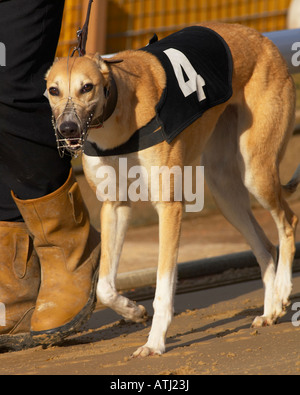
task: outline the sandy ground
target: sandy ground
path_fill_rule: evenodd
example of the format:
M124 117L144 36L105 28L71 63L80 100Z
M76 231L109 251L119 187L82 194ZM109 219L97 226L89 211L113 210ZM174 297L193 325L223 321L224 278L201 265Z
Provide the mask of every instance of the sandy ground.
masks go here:
M152 299L139 302L146 306L150 318L144 325L125 322L111 310L103 309L97 310L80 333L58 345L45 349L38 347L34 349L0 354L0 375L28 374L39 375L69 374L130 375L192 375L217 374L300 374L300 326L294 326L292 322L293 315L300 323L300 314L292 310L292 306L297 307L296 303L300 303L300 275L295 273L292 303L286 316L281 319L277 325L256 330L249 328L255 316L262 314L263 304L262 280L257 280L177 295L175 303L175 316L167 336L167 352L161 356L154 356L143 359L130 359L130 355L147 340L152 318ZM208 197L206 204L207 210L201 216L188 218L183 222L179 262L183 262L241 251L249 249L241 235L217 212ZM120 273L136 270L156 267L157 256L158 226L152 223L152 213L147 213L145 209L137 207L137 216L132 218L134 222L142 218L147 226L130 228L127 235L120 267ZM283 182L287 181L291 174L291 170L299 160L300 136L296 137L291 145L285 166L287 175L283 177ZM270 215L261 209L255 209L256 216L272 241L277 244L277 232ZM99 205L86 187L83 179L79 180L95 226L98 226ZM300 190L292 203L293 210L300 216ZM296 241L300 242L300 229L298 229Z
M181 295L176 297L175 309L176 313L168 334L167 351L165 355L134 359L129 358L136 348L145 342L151 321L144 324L130 324L120 320L114 313L105 310L95 313L89 323L89 329L73 339L65 341L63 345L44 350L40 348L24 351L0 355L0 374L53 375L69 374L134 375L165 375L244 374L300 374L300 346L299 342L300 328L294 327L291 321L291 313L285 316L278 325L255 330L250 328L252 319L262 311L262 301L263 297L260 280ZM295 278L292 302L300 301L300 276ZM151 303L146 300L145 305L151 315Z
M154 356L143 359L130 359L130 355L141 345L146 342L150 327L152 314L152 299L140 302L145 305L150 317L145 324L127 323L109 309L103 309L96 311L81 333L65 341L60 345L47 349L37 348L23 351L0 354L0 375L30 374L35 375L85 374L114 375L191 375L214 374L300 374L300 327L292 325L292 316L298 312L290 310L294 303L300 302L300 275L295 274L292 304L286 316L281 319L278 325L255 330L250 328L253 319L262 313L263 305L262 282L258 280L188 293L176 296L175 307L175 316L168 333L166 354L159 356ZM232 227L217 213L206 217L185 221L183 225L182 246L180 257L182 261L198 258L201 251L203 257L218 253L231 252L245 249L244 241ZM141 228L131 228L129 232L122 262L122 271L128 270L128 262L134 262L131 268L135 268L136 262L142 262L142 267L151 266L155 259L156 226ZM275 230L270 217L261 210L255 212L271 237L275 239ZM292 206L296 213L300 214L300 201L295 201ZM143 252L143 258L136 259L136 245L140 245L139 253ZM296 239L300 241L299 231Z

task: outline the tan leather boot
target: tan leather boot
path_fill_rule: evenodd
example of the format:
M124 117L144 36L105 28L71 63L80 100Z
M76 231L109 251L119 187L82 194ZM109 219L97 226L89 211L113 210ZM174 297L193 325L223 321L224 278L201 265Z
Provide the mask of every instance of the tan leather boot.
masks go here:
M35 306L40 284L40 267L38 258L33 246L33 242L29 235L26 225L22 223L0 222L0 301L1 305L0 318L0 348L4 347L8 349L12 348L16 349L30 346L31 340L29 335L30 329L30 322Z
M89 216L85 206L77 183L71 172L68 179L64 185L56 191L42 198L27 200L21 200L12 195L34 239L34 246L40 260L41 270L41 285L35 309L31 322L31 334L43 344L52 344L77 331L92 313L96 301L95 294L100 256L100 236L90 225Z

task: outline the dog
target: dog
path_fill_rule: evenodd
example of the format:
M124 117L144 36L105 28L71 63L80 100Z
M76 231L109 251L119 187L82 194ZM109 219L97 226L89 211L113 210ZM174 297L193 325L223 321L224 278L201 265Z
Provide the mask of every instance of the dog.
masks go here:
M224 215L242 234L249 244L260 266L265 294L263 315L254 318L253 327L272 325L285 311L292 288L292 266L295 250L295 235L297 219L285 199L295 191L300 181L300 166L289 183L283 186L279 177L279 165L293 131L295 114L295 87L284 60L275 45L256 31L245 26L217 23L207 23L197 27L218 37L222 42L224 53L228 58L227 77L223 79L228 86L223 98L194 118L190 119L170 138L161 130L168 127L158 116L158 105L165 95L169 78L159 58L150 52L152 44L142 50L128 50L106 59L97 54L82 57L57 59L46 76L47 85L59 150L77 153L83 150L82 158L85 176L95 193L99 193L99 183L105 179L109 188L110 182L100 169L113 168L117 175L114 179L117 199L105 199L101 211L101 263L97 291L99 300L127 319L140 322L146 318L146 309L118 293L115 284L120 256L131 209L130 201L122 198L124 184L128 190L132 181L128 178L125 183L120 179L119 158L126 158L128 167L141 166L150 174L152 166L183 168L197 161L204 166L206 181L217 203ZM174 198L175 190L174 181L171 185L169 202L160 195L153 203L159 215L159 254L153 319L149 336L145 345L138 348L133 357L165 353L166 334L173 316L173 301L176 283L176 265L184 203ZM206 88L206 82L176 45L174 40L174 51L163 53L179 89L178 95L170 99L182 103L195 93L194 101L205 102L209 92ZM278 229L280 252L277 259L277 250L267 237L251 211L249 196L250 192L270 212ZM164 136L153 144L143 144L143 135L135 136L152 122L156 122L150 136ZM212 66L208 67L207 74L219 61L214 57ZM199 39L194 45L201 45ZM147 186L151 188L149 177Z

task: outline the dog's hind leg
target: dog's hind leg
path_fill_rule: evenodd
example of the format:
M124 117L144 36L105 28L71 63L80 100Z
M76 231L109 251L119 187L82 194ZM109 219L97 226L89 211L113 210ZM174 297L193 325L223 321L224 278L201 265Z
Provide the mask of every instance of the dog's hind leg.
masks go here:
M257 327L276 322L277 318L285 314L285 308L289 302L289 298L292 288L292 267L295 251L295 233L298 220L283 197L282 188L279 178L278 169L269 167L266 158L261 157L256 159L256 165L246 171L247 185L248 188L254 195L262 205L265 208L269 210L274 220L277 227L279 238L279 257L274 287L272 311L271 322L264 317L257 317L252 326Z
M270 211L277 227L279 239L279 257L274 288L272 316L272 322L276 322L277 318L284 315L292 288L292 267L295 250L295 233L298 220L285 199L285 189L281 184L279 174L279 163L283 156L289 138L292 134L294 124L295 104L295 95L294 86L291 78L283 75L281 79L274 79L270 85L273 89L267 89L259 98L248 92L248 106L252 108L253 122L250 128L244 131L240 139L240 149L243 156L244 172L244 183L248 189L262 205L266 209ZM260 326L265 324L264 318L258 317L252 325ZM298 181L293 183L294 190ZM279 89L281 95L276 95Z
M271 213L278 228L280 244L280 251L278 265L275 282L274 307L274 320L284 315L286 308L289 304L289 299L292 289L292 267L295 251L295 235L298 219L292 211L286 201L282 197L278 203L278 207L271 210Z
M279 178L279 163L284 153L287 142L292 133L294 117L294 86L287 74L278 75L267 83L258 98L257 93L257 85L261 85L263 79L259 73L252 77L253 82L245 88L246 101L240 100L239 106L228 108L221 119L209 143L204 156L206 176L213 192L226 217L241 231L248 241L261 267L263 281L265 288L265 303L263 316L256 318L253 323L255 327L274 323L284 312L284 308L288 301L292 287L292 266L295 249L294 237L297 223L297 219L285 200L284 191ZM269 210L273 217L278 230L280 249L278 268L275 273L275 253L274 248L268 240L254 218L250 210L248 194L245 188L255 196L265 209ZM281 95L276 94L280 89ZM234 118L235 125L231 124ZM276 70L273 75L280 72Z
M130 204L126 202L110 202L108 201L103 203L101 211L101 256L100 271L97 289L97 295L99 299L103 304L112 309L125 318L137 322L141 322L145 320L146 316L146 311L144 307L136 305L136 303L119 294L116 289L116 279L120 256L129 220L130 212Z
M206 147L202 157L202 163L204 167L206 181L219 207L225 216L243 235L249 244L261 268L262 275L265 291L263 322L266 324L271 324L273 315L273 301L275 274L276 249L268 239L251 211L249 193L243 182L240 165L243 161L239 148L237 128L237 111L235 107L230 106L225 111L218 122L217 126Z

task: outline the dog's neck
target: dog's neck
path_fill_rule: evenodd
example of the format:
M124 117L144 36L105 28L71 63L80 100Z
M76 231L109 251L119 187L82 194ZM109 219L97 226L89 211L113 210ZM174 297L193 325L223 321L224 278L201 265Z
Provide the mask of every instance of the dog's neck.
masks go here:
M90 127L88 140L93 143L97 144L102 150L108 150L119 146L127 142L136 131L149 123L156 116L155 107L159 101L166 83L166 77L163 69L158 60L149 54L136 51L127 51L119 54L125 61L119 66L113 67L110 71L110 77L112 84L109 100L111 104L107 103L106 108L100 118L100 123L106 118L103 129L99 130L99 125L95 127ZM136 57L141 60L138 63ZM93 126L96 122L93 119Z
M104 105L102 114L98 117L92 120L92 121L89 126L91 128L98 128L102 127L104 122L110 118L114 111L116 107L118 98L118 92L115 80L111 72L110 74L110 87L108 88L104 88L105 90L106 103Z

